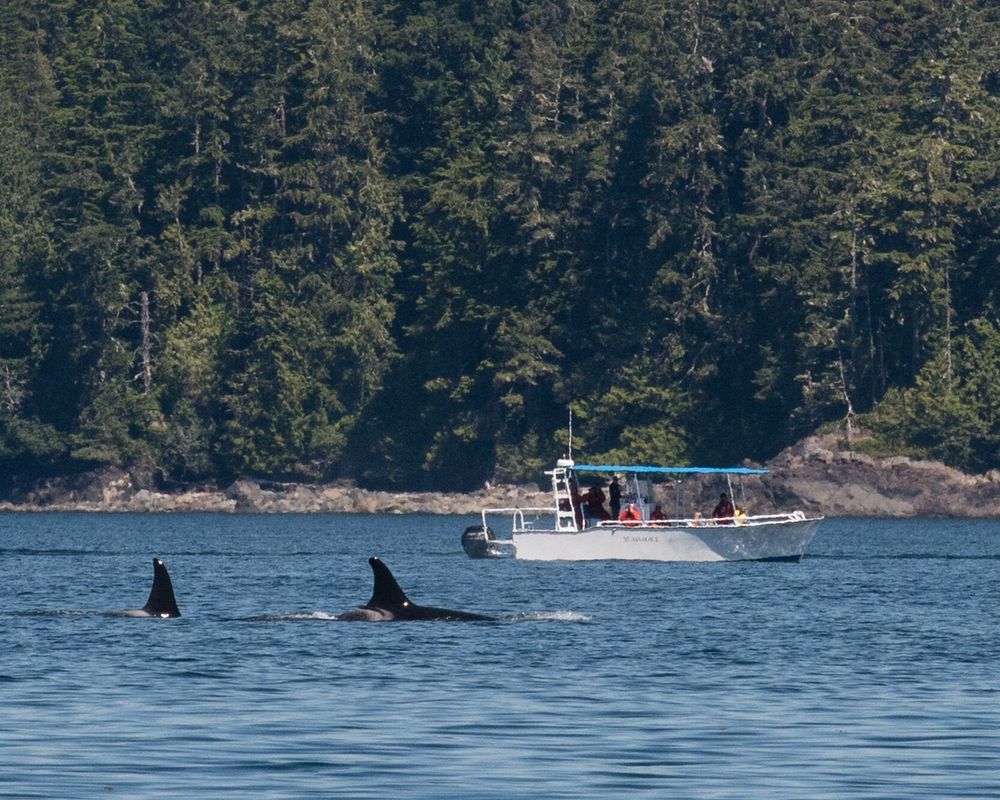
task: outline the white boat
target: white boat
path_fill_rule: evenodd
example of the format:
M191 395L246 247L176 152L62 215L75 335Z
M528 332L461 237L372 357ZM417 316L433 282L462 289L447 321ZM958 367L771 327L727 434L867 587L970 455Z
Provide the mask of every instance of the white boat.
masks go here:
M650 477L715 474L726 480L731 498L733 477L767 474L767 470L742 467L725 468L638 466L575 464L571 459L560 459L554 469L545 473L551 477L553 505L547 508L483 508L481 525L467 528L462 537L463 548L471 558L513 556L519 559L549 561L607 560L612 559L699 562L743 560L799 560L803 557L823 516L807 516L803 511L747 516L738 505L731 516L706 518L697 513L692 516L681 514L669 519L652 519ZM579 472L623 475L622 508L632 505L634 518L607 520L588 518L578 482ZM510 520L510 538L498 538L490 525L491 518L506 517Z

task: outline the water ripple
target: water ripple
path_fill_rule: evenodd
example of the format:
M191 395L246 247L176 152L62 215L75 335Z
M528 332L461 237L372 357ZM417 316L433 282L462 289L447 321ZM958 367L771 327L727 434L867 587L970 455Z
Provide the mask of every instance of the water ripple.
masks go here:
M0 795L13 797L496 798L664 797L761 798L990 798L1000 796L1000 683L995 672L1000 643L999 535L992 524L954 521L828 521L800 564L550 564L469 561L460 550L455 518L339 517L69 516L43 514L6 522L0 571ZM474 609L504 617L502 624L288 625L337 619L328 609L351 609L372 592L368 555L384 556L411 597L429 605ZM149 587L149 559L154 553L169 562L183 618L137 624L92 610L141 606Z

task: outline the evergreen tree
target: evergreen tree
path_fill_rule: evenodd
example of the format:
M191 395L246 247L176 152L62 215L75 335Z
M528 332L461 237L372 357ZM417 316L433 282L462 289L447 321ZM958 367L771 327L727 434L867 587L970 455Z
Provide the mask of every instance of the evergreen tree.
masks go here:
M54 430L39 418L36 396L41 390L38 372L47 344L46 330L40 316L40 303L34 297L32 275L40 270L45 258L45 217L35 191L40 177L37 160L24 124L25 113L9 92L10 87L25 86L9 70L0 65L0 230L0 343L0 461L9 473L43 466L50 469L52 460L61 454L61 443Z
M240 208L231 215L239 230L232 266L241 306L237 309L224 395L222 451L230 468L237 472L321 475L332 472L358 414L379 387L395 348L389 331L396 306L389 294L396 266L391 230L397 207L394 191L381 172L382 154L375 130L376 117L365 107L371 87L371 18L363 7L352 2L261 3L248 23L260 64L255 66L256 80L237 110L246 163L250 165Z
M188 3L178 0L11 0L0 27L0 462L18 472L111 463L187 481L241 474L316 478L342 474L380 485L469 488L486 479L534 478L564 444L567 410L575 412L578 449L615 460L761 460L822 424L868 414L880 443L982 470L997 454L987 366L1000 302L997 165L1000 161L1000 40L994 8L983 0L940 4L886 0L525 2L300 0Z

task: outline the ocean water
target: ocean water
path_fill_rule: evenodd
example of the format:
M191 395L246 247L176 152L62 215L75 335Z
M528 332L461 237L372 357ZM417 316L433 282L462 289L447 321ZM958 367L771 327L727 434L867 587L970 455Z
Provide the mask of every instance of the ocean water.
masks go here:
M296 516L7 514L0 516L0 797L35 798L384 798L631 797L750 798L1000 798L1000 526L996 522L829 520L822 524L807 558L800 563L542 563L467 560L459 536L476 518L432 516ZM359 623L327 619L368 599L371 591L370 555L380 555L415 602L506 617L500 622ZM183 618L170 620L111 617L97 612L142 607L149 590L154 555L166 560Z

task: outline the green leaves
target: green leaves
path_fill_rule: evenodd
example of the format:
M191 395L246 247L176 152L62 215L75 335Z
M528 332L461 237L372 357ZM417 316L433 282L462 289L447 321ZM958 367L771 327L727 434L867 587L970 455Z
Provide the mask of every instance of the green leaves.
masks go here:
M953 338L951 352L942 349L921 370L914 387L902 390L894 389L887 394L869 420L876 437L873 447L938 459L972 472L979 472L994 468L1000 455L1000 401L997 393L1000 389L1000 332L994 323L979 318L969 323L965 333Z
M989 3L902 4L888 0L735 3L713 0L582 2L285 0L234 2L15 0L0 31L0 462L40 465L69 447L79 462L155 462L167 475L188 480L243 474L317 478L342 474L385 485L468 488L488 479L531 480L563 445L567 408L575 408L581 448L614 459L734 461L765 457L816 426L874 411L884 443L979 468L995 454L992 373L967 363L994 357L989 330L1000 311L997 271L1000 143L995 13Z

